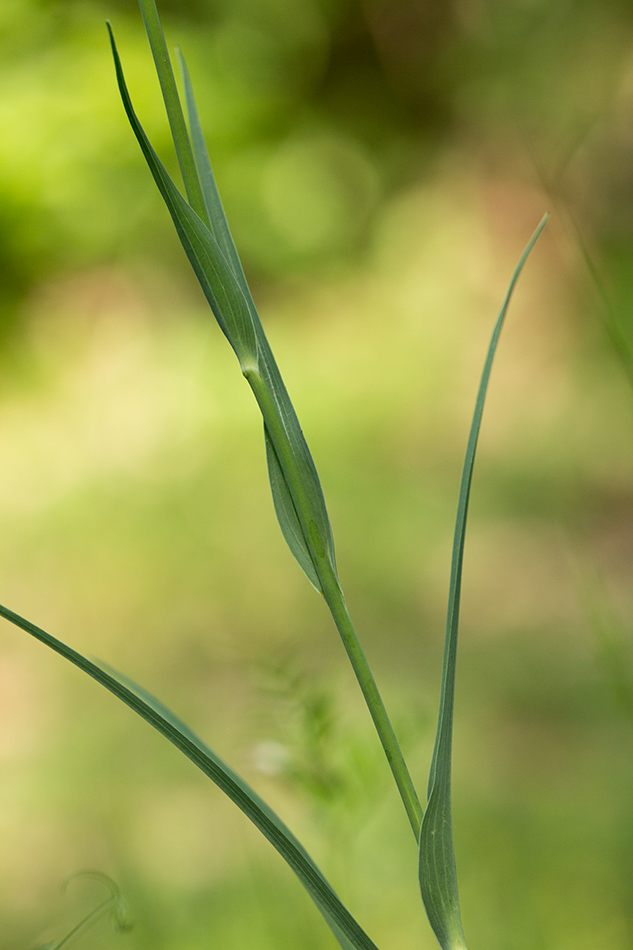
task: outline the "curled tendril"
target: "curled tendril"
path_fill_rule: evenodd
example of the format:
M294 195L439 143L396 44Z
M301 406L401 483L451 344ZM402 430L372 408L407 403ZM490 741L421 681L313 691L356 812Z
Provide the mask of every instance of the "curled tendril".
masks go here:
M62 887L62 894L65 894L70 884L80 878L89 878L100 882L108 889L109 895L89 912L58 941L37 946L34 950L61 950L75 938L89 929L101 920L109 917L111 925L116 932L121 933L128 932L132 927L132 923L128 915L127 904L116 882L107 875L99 871L87 870L78 872L66 881Z

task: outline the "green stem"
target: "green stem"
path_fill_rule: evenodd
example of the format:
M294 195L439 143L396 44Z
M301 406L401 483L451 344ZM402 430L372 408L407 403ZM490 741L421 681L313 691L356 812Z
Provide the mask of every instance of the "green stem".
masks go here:
M419 838L422 816L422 808L393 728L376 683L350 617L343 593L335 575L331 571L329 576L320 575L324 596L340 635L356 676L385 753L417 842Z
M350 617L334 566L322 548L318 549L309 526L315 523L311 504L296 463L296 457L274 399L259 371L249 369L245 374L258 403L289 488L298 518L320 582L323 594L344 645L384 750L415 836L418 841L422 817L422 808L380 693Z
M208 226L209 221L193 152L164 35L154 0L139 0L140 7L156 68L171 130L177 156L188 200L192 208Z

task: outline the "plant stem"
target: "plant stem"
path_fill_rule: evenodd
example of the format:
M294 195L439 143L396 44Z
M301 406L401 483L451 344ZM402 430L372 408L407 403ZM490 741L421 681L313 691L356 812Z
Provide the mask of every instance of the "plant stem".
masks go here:
M390 720L369 665L350 617L343 593L336 577L331 571L328 578L320 574L324 596L340 635L371 715L401 797L417 842L419 836L423 811Z
M208 216L203 196L198 173L169 55L155 2L155 0L139 0L140 7L156 68L171 130L175 148L188 200L192 208L205 223L209 225Z
M418 841L422 817L422 808L391 723L376 683L350 617L334 566L326 554L324 544L319 551L310 528L315 526L311 502L297 465L297 460L274 398L258 370L250 368L244 373L258 402L290 491L298 518L326 601L344 645L384 750L415 836Z

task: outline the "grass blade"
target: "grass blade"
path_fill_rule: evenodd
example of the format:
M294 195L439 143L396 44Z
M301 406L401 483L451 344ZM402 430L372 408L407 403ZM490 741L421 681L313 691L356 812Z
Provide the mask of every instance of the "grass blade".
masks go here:
M174 75L156 5L155 0L138 0L155 64L175 148L188 200L191 206L207 224L205 204L195 160L180 101Z
M185 92L185 100L193 150L211 229L218 244L248 299L250 294L237 249L233 240L215 180L199 116L188 69L182 52L178 49L178 54Z
M493 331L481 379L468 441L460 489L454 539L437 732L429 778L427 806L422 823L419 846L419 878L423 902L432 928L443 950L464 950L466 945L461 922L451 820L451 761L455 678L463 557L469 498L477 443L491 370L499 338L513 291L529 254L547 221L547 214L539 224L517 264Z
M158 701L124 677L105 666L95 663L35 625L0 604L0 615L63 657L102 685L173 744L221 789L256 826L271 843L293 870L326 920L343 950L377 950L375 945L345 907L313 861L281 820L242 779L218 758L193 732Z
M158 187L171 215L181 242L208 301L221 328L235 352L243 369L257 366L257 346L251 311L243 292L210 230L183 197L154 151L133 109L112 31L108 23L110 38L119 88L127 116Z

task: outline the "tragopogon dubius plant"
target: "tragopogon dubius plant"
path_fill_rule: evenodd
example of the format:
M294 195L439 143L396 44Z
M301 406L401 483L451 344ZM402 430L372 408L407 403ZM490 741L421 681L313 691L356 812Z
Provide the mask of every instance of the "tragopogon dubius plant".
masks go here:
M119 89L127 117L175 226L184 249L218 323L233 350L262 415L269 477L276 514L285 540L309 581L325 600L349 658L383 748L418 849L418 872L422 899L430 924L443 950L462 950L466 946L461 923L451 817L451 755L456 659L463 552L474 459L491 368L510 298L524 264L546 221L542 219L517 264L492 334L477 398L464 464L455 531L437 733L426 793L419 796L347 608L337 574L332 531L318 475L294 409L271 350L242 269L217 190L200 123L189 74L183 57L179 55L185 105L183 110L154 0L139 0L159 79L184 186L184 195L157 156L134 111L113 34L108 25ZM320 869L278 816L260 799L256 793L180 720L138 685L106 666L95 663L6 607L0 607L1 615L54 650L105 687L176 746L228 796L261 831L297 875L325 919L343 950L374 950L376 946L331 887Z

